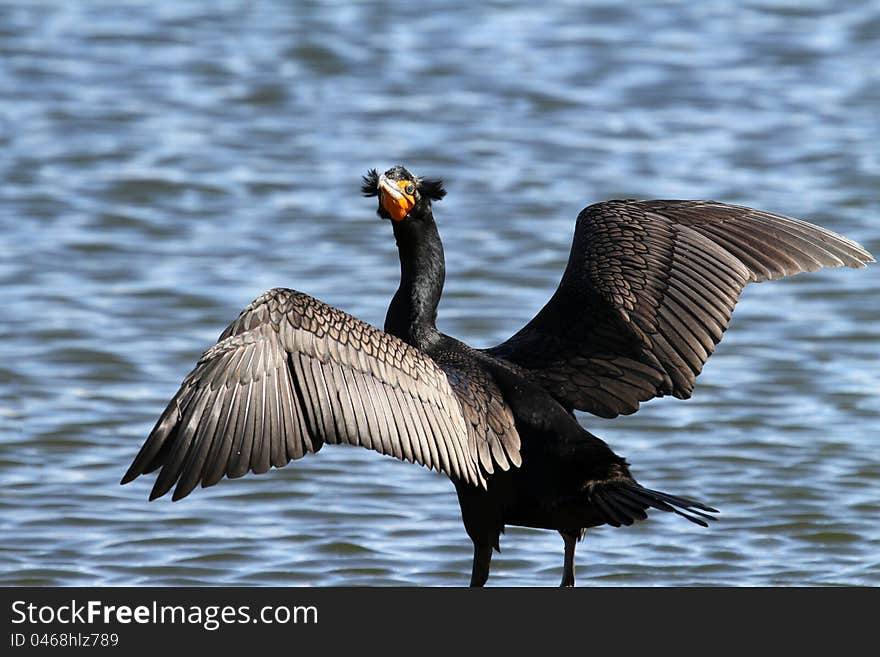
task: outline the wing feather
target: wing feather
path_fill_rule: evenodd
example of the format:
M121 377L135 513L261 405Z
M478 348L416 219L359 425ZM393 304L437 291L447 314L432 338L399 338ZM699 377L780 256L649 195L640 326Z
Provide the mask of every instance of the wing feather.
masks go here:
M269 430L271 438L271 444L270 463L272 467L282 467L288 463L285 441L286 431L283 421L283 414L284 410L283 401L282 383L279 372L279 367L274 366L271 374L272 380L269 387L271 397L269 410L270 416Z
M218 398L210 409L210 415L208 421L202 422L195 437L196 448L191 450L183 469L178 485L175 490L175 495L185 495L192 491L203 474L205 464L216 434L216 429L221 417L224 408L223 401L226 392L225 388L219 388Z
M123 484L146 472L160 468L150 499L174 489L173 500L187 496L197 485L211 486L223 478L263 472L321 449L323 443L359 445L404 460L415 462L475 485L486 486L486 473L520 463L519 442L511 417L505 416L503 400L463 392L450 384L450 377L461 379L466 362L440 364L404 342L302 293L278 288L256 299L222 334L218 343L207 350L166 407L123 479Z
M828 267L863 267L874 258L856 242L807 222L747 208L708 201L610 201L588 207L579 215L569 261L558 289L537 316L506 342L486 351L517 365L566 405L605 417L635 412L642 401L669 394L685 399L691 395L695 379L723 336L744 285Z

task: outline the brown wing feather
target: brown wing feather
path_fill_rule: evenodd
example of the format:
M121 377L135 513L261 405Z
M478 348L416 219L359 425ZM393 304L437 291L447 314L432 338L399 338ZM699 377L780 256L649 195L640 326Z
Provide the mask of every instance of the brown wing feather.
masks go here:
M438 357L438 364L446 373L450 385L461 402L464 416L467 424L469 437L467 446L471 457L479 463L485 475L492 475L496 466L505 471L512 467L521 466L520 439L515 427L515 420L511 410L489 372L480 366L476 358L470 354L471 348L455 340L458 348L447 351Z
M657 201L611 201L590 206L579 214L567 269L555 294L536 317L510 339L487 352L520 365L565 405L606 417L635 412L641 401L670 394L680 398L690 397L697 376L723 335L744 285L826 267L863 267L874 259L858 243L807 222L742 207L707 201Z
M498 409L486 404L476 381L464 392L455 363L440 367L426 355L398 339L316 299L292 290L274 289L257 298L222 334L218 343L206 351L161 416L123 479L123 484L144 473L161 468L150 498L160 497L176 486L173 499L184 497L199 483L208 487L224 477L239 477L250 471L260 473L319 450L324 443L359 445L397 458L421 464L473 484L486 486L485 474L493 472L493 464L506 469L519 461L518 449L499 452L492 441ZM490 452L488 457L474 449L481 434ZM450 385L448 376L455 378L457 389ZM511 423L502 429L515 433Z

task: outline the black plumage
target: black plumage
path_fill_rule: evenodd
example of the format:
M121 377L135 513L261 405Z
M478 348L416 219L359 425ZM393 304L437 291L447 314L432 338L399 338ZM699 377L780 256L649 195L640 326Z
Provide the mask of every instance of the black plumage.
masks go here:
M562 585L574 584L574 549L586 528L606 524L617 527L645 519L649 508L674 513L705 527L718 511L694 500L644 488L631 477L626 461L578 424L574 408L605 417L635 412L642 401L665 395L689 398L697 375L721 338L744 285L826 267L862 267L873 258L857 243L806 222L742 207L706 201L610 201L586 207L578 217L569 261L557 290L537 316L506 342L486 350L476 350L436 330L436 316L445 276L444 255L431 204L446 195L440 181L417 178L400 166L380 176L373 170L364 178L363 193L380 198L378 213L392 222L401 262L401 284L390 303L384 332L302 293L284 288L270 290L251 303L199 360L157 422L121 483L159 469L150 499L172 492L176 501L197 487L284 465L330 443L356 445L444 472L455 484L466 530L475 545L471 585L485 584L492 554L505 524L558 530L566 542Z

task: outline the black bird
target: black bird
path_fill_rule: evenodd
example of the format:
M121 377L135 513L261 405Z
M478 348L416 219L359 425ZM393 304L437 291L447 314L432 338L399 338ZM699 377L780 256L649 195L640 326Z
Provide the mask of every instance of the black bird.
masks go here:
M826 267L863 267L874 258L857 243L809 223L744 207L696 200L613 200L589 206L578 215L569 262L557 290L541 311L510 339L491 349L478 350L436 330L436 317L445 277L444 254L431 206L446 195L441 181L418 178L399 165L380 175L373 169L363 179L362 193L379 198L378 215L391 220L401 263L400 285L391 302L382 331L299 291L279 288L268 291L250 304L198 361L166 408L121 482L160 469L149 499L160 497L174 487L173 501L185 497L197 486L285 465L328 444L357 445L444 472L456 486L465 529L475 545L471 586L482 586L488 578L491 557L506 524L558 530L565 544L562 585L574 585L574 548L587 528L607 524L617 527L647 518L648 508L672 512L704 527L717 510L697 501L644 488L631 475L626 461L577 423L574 408L607 418L635 412L641 402L660 396L690 397L696 376L721 338L742 289L747 284Z

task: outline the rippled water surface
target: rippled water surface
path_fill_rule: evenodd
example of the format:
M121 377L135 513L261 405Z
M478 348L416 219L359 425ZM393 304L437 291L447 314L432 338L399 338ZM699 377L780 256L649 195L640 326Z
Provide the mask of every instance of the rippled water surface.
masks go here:
M715 198L821 222L880 252L880 11L876 2L780 2L616 3L451 2L431 11L412 3L184 3L158 0L147 3L0 3L0 281L3 293L0 349L0 584L456 585L466 583L472 557L451 483L434 473L362 450L333 447L276 471L199 490L181 502L147 502L150 479L121 488L118 482L159 413L201 352L248 301L273 285L296 287L380 326L399 272L391 231L357 191L365 169L403 163L418 174L445 178L450 195L435 209L447 251L448 278L439 328L480 347L496 344L526 322L552 293L567 257L575 215L586 204L611 197ZM635 475L647 486L703 498L723 511L723 519L707 531L662 513L633 528L592 530L578 552L579 582L588 585L880 585L880 362L880 267L861 271L828 271L747 289L724 341L707 365L690 402L662 399L616 421L581 420L632 462ZM556 533L510 528L494 561L490 585L557 584L563 545Z

